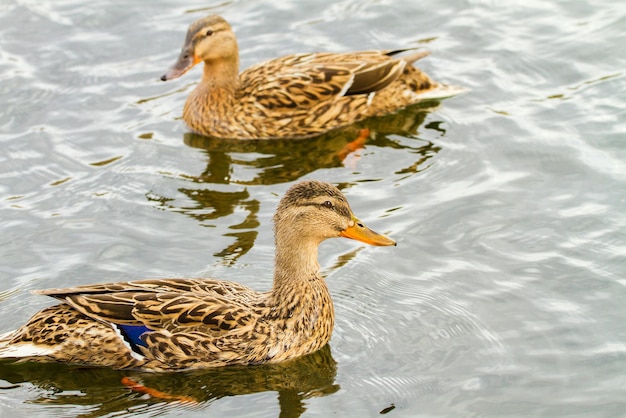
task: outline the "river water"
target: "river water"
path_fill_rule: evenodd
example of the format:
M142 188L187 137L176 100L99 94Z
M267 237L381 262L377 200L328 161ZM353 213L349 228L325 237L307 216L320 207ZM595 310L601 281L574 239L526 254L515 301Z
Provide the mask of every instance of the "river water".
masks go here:
M626 82L626 7L615 1L530 1L518 3L448 0L437 2L368 0L318 1L150 1L4 0L0 10L0 333L14 329L53 300L30 293L36 289L155 277L215 277L238 281L260 290L270 288L273 263L272 213L285 190L300 178L317 178L341 186L361 220L398 241L397 248L371 248L349 240L329 240L320 248L320 260L334 299L337 323L329 348L284 365L155 375L53 365L0 365L0 416L189 416L304 417L561 416L617 417L626 411ZM221 14L232 24L240 42L242 68L287 53L424 46L433 53L418 64L435 79L470 90L462 96L362 124L372 132L365 147L338 158L359 127L296 143L217 141L190 134L180 118L185 98L200 78L199 68L172 82L162 83L158 77L176 60L188 23L211 12ZM172 395L174 399L155 399L128 390L120 381L125 375Z

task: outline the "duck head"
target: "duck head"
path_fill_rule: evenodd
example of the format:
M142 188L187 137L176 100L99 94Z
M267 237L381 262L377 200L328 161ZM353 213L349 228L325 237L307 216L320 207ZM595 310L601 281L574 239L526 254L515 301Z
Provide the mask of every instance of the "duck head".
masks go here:
M191 24L188 30L185 41L177 61L166 73L161 76L161 80L165 81L177 78L184 74L195 65L200 62L211 63L216 62L218 63L223 62L235 67L235 74L238 74L238 66L239 62L237 41L234 33L228 22L221 17L216 15L212 15L200 19Z
M275 232L278 241L283 239L287 241L304 240L317 244L328 238L343 237L354 239L374 246L387 246L396 245L395 241L370 229L355 216L342 192L333 185L318 181L309 180L298 183L291 187L281 200L274 218Z

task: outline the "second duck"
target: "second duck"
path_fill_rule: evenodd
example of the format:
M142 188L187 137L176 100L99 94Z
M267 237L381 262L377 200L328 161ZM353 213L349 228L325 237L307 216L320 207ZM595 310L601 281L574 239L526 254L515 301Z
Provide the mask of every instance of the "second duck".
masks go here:
M236 37L227 21L214 14L191 23L178 61L160 78L164 81L178 78L199 62L204 62L203 78L187 99L183 112L183 119L193 131L207 136L235 139L297 138L315 136L359 121L368 117L385 115L424 100L441 99L461 93L464 89L435 82L411 64L429 53L423 51L403 50L373 51L342 53L310 53L289 55L258 64L239 73L239 55Z

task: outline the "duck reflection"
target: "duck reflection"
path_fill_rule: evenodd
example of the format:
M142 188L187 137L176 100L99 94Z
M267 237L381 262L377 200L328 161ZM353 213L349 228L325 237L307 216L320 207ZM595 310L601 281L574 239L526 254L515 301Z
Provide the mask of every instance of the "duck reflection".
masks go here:
M224 249L214 254L223 264L230 265L252 248L257 237L259 201L252 198L246 186L269 185L295 181L306 175L319 169L341 167L347 163L347 157L356 149L366 146L402 150L415 157L408 165L395 167L393 173L407 175L417 173L426 167L426 162L441 149L437 146L416 136L427 115L438 106L438 102L429 102L407 108L395 114L370 119L341 130L334 131L318 137L298 140L233 140L217 139L191 133L184 134L184 141L188 146L201 149L207 154L207 166L199 175L185 174L184 178L190 186L177 189L186 197L184 205L178 198L161 196L151 192L146 197L166 210L185 214L198 220L201 225L216 226L218 220L229 218L234 219L223 236L234 238ZM444 135L446 131L439 127L439 122L430 122L425 127ZM370 133L365 137L358 135L365 129ZM241 220L242 211L245 219Z
M0 363L0 390L6 395L26 383L38 387L35 398L28 400L29 403L80 407L85 413L79 416L86 417L112 415L124 411L132 411L139 414L148 410L152 416L167 408L208 408L212 402L224 397L276 391L281 417L298 417L306 410L305 399L329 395L337 391L340 387L335 383L336 365L328 345L316 352L284 363L243 367L226 367L187 372L167 373L154 373L126 372L107 369L75 367L57 364L13 363ZM156 392L160 392L163 397L150 397L131 390L120 382L130 379L136 381Z
M189 133L184 134L184 142L189 146L205 150L208 158L206 170L196 177L194 181L222 184L232 183L244 185L274 184L295 181L307 174L319 169L341 167L347 155L356 148L363 147L364 143L355 142L362 130L368 130L370 134L367 139L367 144L383 148L406 149L427 158L440 150L431 143L420 142L411 145L401 144L394 135L411 137L417 133L428 113L438 106L434 101L410 107L392 115L370 119L358 124L313 138L294 140L228 140ZM419 165L425 160L421 157L409 167L400 168L400 172L419 171ZM439 128L437 123L432 123L426 126L445 135L445 131Z
M245 218L241 221L228 226L231 231L222 235L234 238L234 241L225 248L213 255L222 260L222 264L229 265L234 263L236 259L245 254L251 249L257 236L256 229L259 225L257 214L260 208L260 201L251 198L247 189L230 191L219 191L201 187L190 187L188 188L178 188L179 192L185 195L192 204L187 203L183 205L175 199L159 195L154 192L147 193L146 198L161 208L169 211L183 213L197 220L202 226L213 226L212 221L231 216L237 211L246 213Z

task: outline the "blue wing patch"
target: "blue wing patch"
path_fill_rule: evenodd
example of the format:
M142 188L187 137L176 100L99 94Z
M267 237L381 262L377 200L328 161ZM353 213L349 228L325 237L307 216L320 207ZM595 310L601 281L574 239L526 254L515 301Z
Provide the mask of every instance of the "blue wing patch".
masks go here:
M147 345L141 337L144 334L151 331L150 329L143 325L133 325L113 324L118 328L120 332L133 349L135 349L139 346L147 347Z

